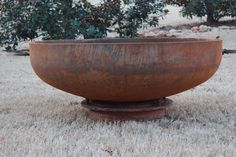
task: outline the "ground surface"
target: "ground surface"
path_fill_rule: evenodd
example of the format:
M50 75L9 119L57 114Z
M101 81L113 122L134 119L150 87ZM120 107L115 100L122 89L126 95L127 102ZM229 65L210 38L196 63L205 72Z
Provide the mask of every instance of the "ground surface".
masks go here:
M80 102L82 98L71 95L55 89L41 81L34 73L31 67L28 57L16 56L2 52L0 52L0 156L26 156L30 157L39 156L53 157L58 156L94 156L98 157L109 156L133 156L137 157L174 156L207 156L211 157L216 156L236 156L236 63L236 54L224 55L221 66L215 75L207 82L191 90L171 97L174 101L174 105L168 113L166 117L160 120L145 122L128 122L117 124L102 122L93 122L85 118L85 112L80 106ZM214 30L214 31L202 33L191 33L188 31L184 31L177 36L182 37L207 37L214 38L219 34L224 41L225 48L232 48L236 49L236 37L235 30Z

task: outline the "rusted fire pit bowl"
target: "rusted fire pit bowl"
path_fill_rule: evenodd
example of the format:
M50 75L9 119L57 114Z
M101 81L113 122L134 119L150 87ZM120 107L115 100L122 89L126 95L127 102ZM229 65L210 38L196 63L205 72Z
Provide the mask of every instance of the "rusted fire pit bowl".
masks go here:
M61 90L86 98L81 104L90 110L88 114L91 119L134 119L138 120L159 118L165 115L165 111L171 102L167 97L184 91L194 87L208 80L216 71L221 61L222 53L222 41L218 39L214 40L202 39L187 39L165 38L145 38L141 39L106 39L88 40L44 41L30 43L30 58L32 66L38 76L47 83Z

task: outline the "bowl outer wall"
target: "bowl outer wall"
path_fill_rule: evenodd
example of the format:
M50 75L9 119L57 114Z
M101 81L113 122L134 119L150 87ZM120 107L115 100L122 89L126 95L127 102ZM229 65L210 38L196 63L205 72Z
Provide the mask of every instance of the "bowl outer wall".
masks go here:
M216 71L221 62L222 54L222 40L205 40L207 41L175 42L155 42L115 43L65 43L61 42L49 43L45 42L41 43L34 42L30 44L30 58L33 69L40 78L47 83L57 88L72 94L95 100L120 102L135 101L142 101L158 99L179 93L194 87L208 80Z

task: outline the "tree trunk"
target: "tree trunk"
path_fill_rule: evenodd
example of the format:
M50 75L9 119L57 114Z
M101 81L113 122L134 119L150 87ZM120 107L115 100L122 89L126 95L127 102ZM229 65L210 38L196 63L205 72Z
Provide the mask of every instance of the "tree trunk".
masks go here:
M71 27L70 21L73 15L72 16L71 11L73 7L73 0L64 0L64 2L65 6L64 6L66 10L65 12L64 19L65 24L64 29L65 33L64 31L65 35L64 33L65 38L74 39L75 37L75 35L72 30L73 30Z
M217 21L214 17L212 12L208 13L207 14L207 23L212 24L216 23Z
M210 0L205 0L206 9L208 10L206 10L207 14L207 23L212 24L217 22L218 21L214 18L213 14L214 16L214 8L212 3L215 3Z

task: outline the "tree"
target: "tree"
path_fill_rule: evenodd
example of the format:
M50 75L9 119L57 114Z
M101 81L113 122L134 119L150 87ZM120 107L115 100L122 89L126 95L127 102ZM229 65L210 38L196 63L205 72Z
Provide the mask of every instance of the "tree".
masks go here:
M179 5L177 6L182 6L183 8L181 11L182 15L185 16L192 18L193 16L202 17L207 16L207 22L210 23L214 23L219 21L222 17L229 16L236 16L233 14L232 7L232 6L236 6L236 1L234 0L167 0L167 3L170 4Z
M232 16L235 17L236 17L236 3L234 4L232 4L231 8Z
M38 31L43 38L44 40L63 39L74 39L79 35L79 31L78 29L80 25L80 17L83 16L83 8L73 5L73 0L41 0L35 2L32 7L34 8L32 12L31 13L31 17L38 21Z
M139 29L144 25L153 26L157 26L160 18L167 14L167 10L163 9L165 5L162 1L158 0L104 0L100 5L96 6L92 5L86 1L84 1L84 5L86 12L87 10L87 15L81 18L81 27L80 31L84 36L86 38L91 38L102 37L106 36L108 32L114 32L118 33L120 38L129 38L136 37ZM97 34L94 36L93 34Z
M80 0L76 2L72 0L2 0L0 8L1 17L0 18L0 46L5 45L9 49L15 49L19 41L26 40L31 40L40 36L45 40L52 39L75 39L80 36L84 38L102 38L107 36L108 32L114 32L118 33L120 37L125 38L136 37L138 34L138 30L144 25L153 26L157 26L159 18L163 17L168 11L163 9L165 5L161 0L104 0L98 5L93 5L86 0Z
M135 37L138 35L137 33L140 28L144 25L153 26L157 26L159 22L159 18L161 18L168 13L168 10L163 9L165 5L162 1L156 0L125 0L121 1L117 2L119 3L115 3L120 5L116 5L118 13L115 16L114 24L115 30L119 35L121 37L131 37L129 38Z
M2 0L0 3L0 46L5 45L7 50L14 49L15 49L18 44L18 41L25 40L31 40L37 37L38 37L37 28L37 21L32 18L31 17L31 13L33 8L29 5L27 5L32 3L30 2L23 1L17 0Z

